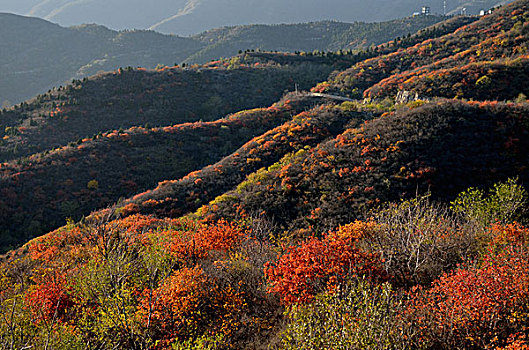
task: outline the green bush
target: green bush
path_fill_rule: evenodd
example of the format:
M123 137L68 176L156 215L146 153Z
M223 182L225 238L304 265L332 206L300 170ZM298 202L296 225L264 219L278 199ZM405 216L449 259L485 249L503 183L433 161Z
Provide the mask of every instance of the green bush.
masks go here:
M521 219L526 212L527 204L527 192L523 187L517 183L517 179L509 179L505 182L496 183L492 188L487 191L475 188L471 188L459 195L451 204L452 210L463 215L483 227L486 227L493 223L497 223L506 224Z
M182 342L173 343L170 347L174 350L213 350L222 349L226 348L226 343L222 335L204 335L196 339Z
M314 303L309 305L294 305L285 312L289 322L281 336L281 349L407 349L406 334L407 327L403 327L396 316L401 308L401 303L389 284L377 285L372 285L365 281L359 280L350 283L335 293L327 292L316 297Z

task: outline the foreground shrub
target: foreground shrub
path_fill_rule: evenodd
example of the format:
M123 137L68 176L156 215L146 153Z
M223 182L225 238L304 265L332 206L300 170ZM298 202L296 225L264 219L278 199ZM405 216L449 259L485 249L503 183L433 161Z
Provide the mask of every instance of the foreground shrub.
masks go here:
M374 214L374 220L379 224L378 229L373 231L370 236L365 237L365 247L382 256L386 270L391 275L394 284L400 286L427 285L446 271L453 269L466 258L473 255L477 247L475 228L461 217L451 212L449 208L441 204L433 202L427 197L420 197L415 199L396 204L392 204Z
M435 348L490 348L505 345L510 334L524 333L528 331L529 311L529 262L527 253L521 247L511 246L500 252L490 251L483 259L483 261L472 266L464 265L452 272L445 274L433 283L432 289L427 290L419 289L411 293L409 304L406 313L410 323L415 324L419 333L417 339L419 343L426 343Z
M205 259L210 256L212 252L225 252L238 246L245 239L246 233L236 224L227 222L222 220L213 225L195 224L199 227L193 228L188 228L184 230L176 230L172 232L171 252L174 257L186 266L191 267L195 266L199 261Z
M221 288L205 274L201 268L196 267L192 269L184 268L176 272L152 293L147 293L140 306L139 315L143 320L147 328L151 329L153 338L159 339L158 348L165 348L174 342L183 341L202 336L207 332L216 333L228 336L237 328L237 314L243 307L244 302L240 295L229 287Z
M75 304L71 288L67 286L66 282L63 278L59 280L45 283L33 286L30 291L26 294L26 303L30 308L36 321L41 322L53 323L58 321L65 322L68 317L68 311L72 309Z
M286 313L288 320L286 329L281 336L281 349L406 349L407 345L404 334L406 330L399 322L397 316L401 308L401 303L389 284L373 285L363 279L343 285L336 293L327 292L315 297L312 304L291 306Z
M350 278L361 277L365 276L370 279L377 280L385 280L387 277L378 254L367 253L356 246L359 238L375 228L375 223L367 223L358 222L342 227L335 232L331 232L321 239L312 238L297 247L292 246L288 248L286 254L280 257L276 264L268 265L265 271L270 283L269 291L278 293L283 304L311 302L315 295L326 290L333 290Z

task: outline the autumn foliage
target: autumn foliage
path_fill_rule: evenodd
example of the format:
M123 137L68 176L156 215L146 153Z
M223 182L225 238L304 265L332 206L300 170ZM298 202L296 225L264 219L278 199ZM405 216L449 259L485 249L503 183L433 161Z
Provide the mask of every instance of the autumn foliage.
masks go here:
M68 286L65 278L64 277L52 282L47 282L37 285L30 289L26 295L26 302L35 318L36 322L44 322L49 323L60 322L64 322L71 318L71 313L76 303L74 299L72 289Z
M194 231L174 231L172 234L172 241L170 249L175 258L184 263L193 266L200 260L206 258L211 254L217 252L225 252L231 249L235 249L243 240L247 235L241 228L234 224L225 221L221 221L214 225L201 225Z
M25 249L9 255L1 281L0 304L13 312L17 325L0 325L10 337L16 331L33 336L24 342L45 341L44 330L52 332L51 344L113 344L125 348L140 347L158 349L216 344L222 348L241 348L277 336L277 326L288 321L288 332L298 345L303 343L304 332L318 332L316 343L330 341L334 344L352 341L362 345L377 341L401 347L468 348L505 347L509 349L524 348L529 316L529 264L528 229L517 223L498 223L483 227L469 215L466 224L449 220L448 208L415 200L381 211L371 219L343 225L318 237L302 230L283 235L282 240L291 246L270 242L273 224L262 217L245 217L239 222L224 220L208 223L185 218L171 219L137 215L119 218L119 212L109 210L94 214L81 223L69 225L32 242ZM389 275L402 268L414 257L434 268L420 269L425 276L416 287L401 282ZM495 186L501 194L492 205L501 212L512 204L506 198L525 198L524 189L511 183ZM465 231L464 238L472 241L461 264L460 249L442 242L453 236L452 227ZM355 325L378 332L376 337L367 336L355 327L344 327L343 322L352 316L346 310L357 304ZM333 313L332 329L319 329L317 323L305 324L316 314ZM416 250L407 249L416 243L414 238L422 238ZM17 282L22 275L29 287L23 287ZM407 234L408 245L390 240L405 240ZM428 260L417 252L427 251ZM284 344L293 344L287 339L282 339Z
M237 313L243 308L244 300L231 287L221 288L199 268L184 268L176 272L151 294L147 292L141 303L138 313L145 324L155 332L155 337L161 340L155 348L164 349L176 340L183 340L199 336L207 331L212 334L218 332L229 336L237 327Z
M419 288L410 294L409 305L406 311L407 317L417 323L419 334L418 341L424 341L435 347L443 347L488 348L506 344L510 335L526 333L529 316L529 263L527 247L519 243L513 243L497 252L490 247L483 258L471 264L462 265L454 271L443 275L435 281L430 289ZM495 226L493 230L499 234L498 238L517 241L519 236L528 234L526 228L510 225L506 227Z
M357 222L329 233L320 239L313 237L300 245L288 247L285 254L279 258L278 262L269 266L266 271L271 286L269 290L279 294L284 304L301 303L311 302L315 295L326 290L333 290L350 278L365 277L374 281L384 281L387 277L379 257L375 254L367 253L355 245L365 232L373 229L374 224Z
M254 349L258 348L327 349L525 349L529 334L529 235L526 185L529 180L529 105L525 102L529 0L518 0L481 18L453 18L428 30L357 53L278 54L257 52L229 60L219 60L195 69L162 68L154 72L130 69L62 88L0 115L7 122L0 146L0 157L17 160L0 164L0 229L0 246L30 240L27 244L6 254L0 261L0 348L89 349ZM242 111L219 120L210 121L223 113L263 103L303 77L305 85L346 61L355 65L331 76L312 90L365 99L343 102L339 96L329 99L303 92L291 93L270 107ZM438 96L396 105L390 98L402 87ZM64 137L98 131L104 125L106 131L64 146ZM229 85L247 77L253 88L241 95ZM184 101L182 90L199 95L203 83L206 100ZM89 214L90 210L112 203L124 194L133 196L108 208ZM165 126L133 126L135 117ZM33 235L65 223L64 227L32 240ZM47 131L61 130L58 138L40 139ZM476 100L450 100L439 96L468 97ZM11 152L19 140L21 159ZM58 149L32 155L36 151L61 145ZM118 118L125 128L112 131ZM515 98L516 102L480 99ZM86 116L94 123L86 127ZM138 85L135 78L147 79Z

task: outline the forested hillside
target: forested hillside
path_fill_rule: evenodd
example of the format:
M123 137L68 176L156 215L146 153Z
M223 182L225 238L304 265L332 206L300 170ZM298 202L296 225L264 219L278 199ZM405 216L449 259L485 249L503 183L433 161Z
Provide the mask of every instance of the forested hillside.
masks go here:
M0 244L5 247L62 226L68 218L78 220L92 211L112 204L121 198L153 187L160 181L170 178L178 178L219 160L231 153L248 140L288 120L313 102L300 100L268 109L256 109L243 112L212 122L196 122L156 128L134 127L130 129L109 131L48 152L35 154L21 162L5 163L0 170L0 185L2 196L0 203L0 230L2 234Z
M148 124L152 126L167 126L186 122L215 120L229 113L260 106L268 106L280 98L285 91L294 90L297 83L300 89L306 89L325 78L334 68L336 61L324 58L316 61L309 58L302 58L289 64L280 65L273 60L280 55L270 55L262 59L244 55L233 61L218 61L203 67L167 67L157 70L151 70L127 68L81 80L76 80L69 85L52 90L12 109L4 110L0 115L0 160L4 161L22 157L74 142L81 138L90 137L104 131Z
M362 215L363 211L375 208L381 203L412 197L416 193L430 192L434 199L450 199L463 190L476 184L490 185L506 178L518 176L524 184L529 180L529 174L525 171L527 164L528 134L528 105L470 104L448 101L441 101L434 105L427 105L405 112L401 110L368 122L358 128L349 128L335 138L310 149L288 155L276 164L249 177L235 189L199 211L199 215L214 220L221 218L236 218L241 212L258 213L272 219L277 225L277 233L311 229L320 232L351 222ZM347 110L347 103L341 107Z
M0 345L5 348L110 349L527 349L529 345L529 135L529 105L526 72L529 0L518 0L478 19L456 18L362 51L294 53L250 52L192 68L173 67L152 71L124 70L78 82L2 114L13 123L28 120L30 134L15 123L6 131L3 148L25 150L27 157L14 156L0 167L0 210L3 245L19 245L2 256L0 276ZM77 130L69 115L76 109L79 120L93 120L97 128L124 129L103 132L48 151L46 137L73 137L67 130ZM48 131L37 126L55 117L32 119L51 108L59 109L65 128ZM204 113L204 104L177 98L189 90L194 98L203 93L217 96ZM29 144L45 150L34 155ZM282 92L299 83L299 91ZM138 126L147 122L166 126Z
M249 53L229 60L212 62L207 65L190 68L171 67L155 71L127 69L79 81L52 91L16 108L2 113L0 148L0 159L4 161L0 169L0 190L3 197L0 223L2 246L14 245L58 227L68 218L78 219L96 209L110 205L121 198L154 187L159 181L177 178L221 159L255 136L279 125L318 101L314 98L297 96L279 110L263 108L237 114L224 123L219 119L227 114L253 107L268 106L281 97L284 92L295 88L306 89L325 78L332 70L358 59L357 55L342 55L338 57L305 57L281 54L253 55Z

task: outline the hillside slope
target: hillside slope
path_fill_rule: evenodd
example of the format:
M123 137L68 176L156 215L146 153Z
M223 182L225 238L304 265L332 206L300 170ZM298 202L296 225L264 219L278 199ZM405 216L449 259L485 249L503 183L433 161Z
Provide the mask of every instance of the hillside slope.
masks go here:
M271 166L290 153L301 152L317 145L328 138L332 138L344 131L344 128L358 125L364 121L375 118L379 113L368 111L358 111L343 110L330 105L322 105L314 109L295 115L293 119L252 139L235 152L218 162L177 180L165 181L159 184L155 189L138 194L123 203L126 209L127 215L134 213L151 214L158 216L179 217L195 210L219 196L223 199L223 194L239 185L246 177L259 170Z
M442 96L449 97L474 97L484 99L499 99L512 98L524 90L524 86L512 86L511 83L525 85L525 80L509 82L510 92L500 86L498 90L494 85L508 83L502 77L502 72L494 73L495 67L489 65L496 62L500 72L510 65L513 72L517 69L513 60L524 55L527 49L527 38L529 14L529 5L524 1L518 1L501 8L475 22L460 28L452 33L420 43L402 50L361 62L339 74L320 86L321 90L356 97L382 98L387 96L395 97L398 91L403 89L416 90L426 97ZM479 73L482 68L491 70L491 76L477 83L484 76ZM480 90L496 91L499 95L484 94L480 95ZM474 87L476 91L472 94L463 92ZM403 39L392 44L399 45L407 39ZM489 87L477 86L483 83L490 83ZM497 81L490 80L497 77ZM460 69L464 65L466 69Z
M253 137L275 127L294 115L316 103L317 99L310 97L297 97L287 103L288 108L251 110L229 118L226 122L218 119L229 113L261 106L269 106L287 91L296 87L308 89L338 67L350 65L357 56L313 57L269 53L255 54L248 53L229 60L212 62L207 65L190 68L168 67L155 71L127 69L86 79L52 91L18 107L1 113L3 136L0 142L0 154L3 162L0 166L0 190L7 200L2 202L0 229L3 247L17 244L63 224L68 217L77 219L99 208L108 206L121 198L154 187L159 181L177 178L219 160Z
M411 197L417 193L431 192L434 198L449 199L470 186L486 186L509 177L519 176L523 184L529 180L527 149L529 149L528 104L521 105L494 103L466 103L447 100L406 111L400 111L368 122L359 128L346 130L334 139L323 143L312 149L285 158L274 166L253 175L223 197L200 210L199 216L218 218L234 218L242 212L251 213L261 213L277 224L277 232L315 229L320 232L361 218L365 211L385 202Z
M307 150L274 166L267 171L254 173L234 191L228 191L199 212L201 217L237 217L242 211L251 214L264 213L286 230L304 229L316 223L324 230L341 223L345 223L359 216L366 207L429 189L440 198L448 198L472 185L487 185L510 176L520 175L525 179L524 164L527 160L524 154L527 130L524 120L526 105L499 105L495 102L479 104L437 99L430 105L407 112L408 106L402 106L390 117L375 119L358 130L350 129L336 139ZM455 26L454 31L444 35L440 26L431 32L439 33L438 37L428 37L428 31L376 48L382 54L360 62L351 68L332 76L330 81L318 86L313 90L360 97L365 88L367 97L381 97L370 93L385 82L384 77L415 75L425 67L452 64L454 70L447 69L456 79L464 79L468 76L480 77L471 68L473 64L482 70L486 70L496 84L485 86L472 82L465 84L469 97L494 100L515 97L526 90L528 85L523 73L525 58L522 54L527 41L523 38L528 1L518 1L461 28ZM188 178L166 184L131 201L135 206L133 212L152 213L163 216L179 216L192 211L197 205L190 205L186 193L203 203L209 197L200 195L202 187L190 182L198 179L212 187L209 170L206 168ZM437 91L458 92L447 87L442 79L417 79L418 83L428 81L433 96L444 96ZM373 134L383 145L374 144L370 147L368 139L357 139L370 127L379 128ZM390 162L390 154L382 154L376 159L369 159L370 152L392 149L401 157ZM259 154L259 147L255 150L241 150L234 159L243 155L247 162L253 163L252 153ZM217 183L226 183L222 171L215 175ZM453 159L444 156L451 154L463 163L456 167ZM345 103L343 109L356 109L358 105ZM232 170L226 169L226 179L233 179ZM398 152L408 143L412 144L409 151ZM264 142L271 148L270 154L281 155L274 152L274 144ZM271 164L260 163L261 157L257 156L259 166L265 168ZM458 62L474 62L469 66L458 66ZM236 187L234 182L228 182L224 188ZM461 179L461 183L445 180L450 178ZM480 144L482 139L488 139L486 146ZM417 101L417 107L425 102ZM235 159L234 164L243 162Z
M267 109L257 109L245 111L211 122L196 122L156 128L134 127L130 129L109 131L51 151L33 155L20 162L4 163L0 168L0 247L14 246L63 225L67 219L78 220L95 210L111 205L120 199L154 187L159 181L182 177L209 164L215 163L235 150L250 139L286 122L298 113L316 103L315 99L299 98L286 104L279 104Z
M283 65L273 61L283 56L278 54L262 58L243 55L237 59L238 63L230 66L230 61L220 61L205 67L184 68L176 67L153 71L142 69L126 69L99 75L56 89L0 114L0 160L4 161L22 157L55 148L104 131L148 124L152 126L165 126L201 120L209 121L240 110L270 105L281 97L285 90L294 90L296 84L302 89L307 89L328 76L336 68L333 60L324 58L317 61L305 58Z

